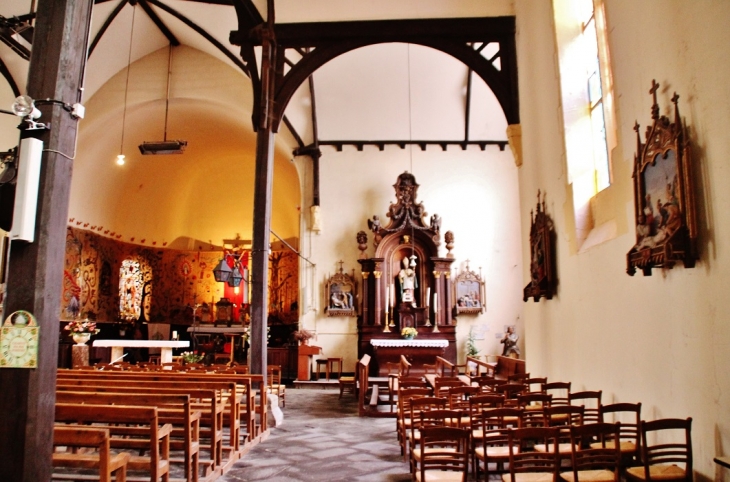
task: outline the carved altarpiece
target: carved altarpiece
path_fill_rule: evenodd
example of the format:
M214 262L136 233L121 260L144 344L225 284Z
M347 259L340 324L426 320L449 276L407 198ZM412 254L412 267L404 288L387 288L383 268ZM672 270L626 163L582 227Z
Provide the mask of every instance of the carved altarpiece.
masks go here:
M353 271L352 275L343 272L343 261L340 261L339 271L327 279L325 292L327 297L326 304L326 311L328 316L357 316L357 308L356 303L358 298L357 291L357 285Z
M371 344L372 339L401 339L400 330L407 326L417 328L417 340L438 339L448 339L448 346L439 354L450 361L456 363L456 328L450 307L454 305L451 275L451 265L455 259L439 257L441 218L435 214L425 221L428 215L422 203L417 200L418 185L413 174L405 172L398 177L394 186L397 202L390 204L387 215L389 222L383 227L377 215L367 221L374 236L375 257L369 258L365 255L366 244L364 231L358 233L357 240L362 253L359 262L362 268L361 310L358 319L358 357L369 353L373 358L371 375L384 375L385 368ZM417 358L417 349L412 354L406 347L403 352L406 357Z

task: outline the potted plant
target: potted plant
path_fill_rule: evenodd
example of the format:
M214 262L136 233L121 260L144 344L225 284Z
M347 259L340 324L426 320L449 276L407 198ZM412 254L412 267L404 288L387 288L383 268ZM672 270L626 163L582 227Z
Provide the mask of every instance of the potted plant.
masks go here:
M405 339L410 340L414 338L418 335L418 333L416 329L412 327L406 327L401 330L401 336Z
M307 330L303 329L301 330L297 330L292 333L292 338L296 341L304 345L308 345L310 339L314 337L314 333Z
M98 333L100 330L96 328L96 323L87 319L83 320L74 320L67 324L64 328L65 331L69 331L76 344L84 344L89 341L91 336Z

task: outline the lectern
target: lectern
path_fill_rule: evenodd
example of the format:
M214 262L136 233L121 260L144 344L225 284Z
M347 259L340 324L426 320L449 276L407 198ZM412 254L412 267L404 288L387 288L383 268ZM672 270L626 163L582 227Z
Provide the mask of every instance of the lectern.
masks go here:
M322 349L321 347L301 344L299 347L298 354L298 372L297 379L300 381L310 381L310 375L311 357L321 353Z

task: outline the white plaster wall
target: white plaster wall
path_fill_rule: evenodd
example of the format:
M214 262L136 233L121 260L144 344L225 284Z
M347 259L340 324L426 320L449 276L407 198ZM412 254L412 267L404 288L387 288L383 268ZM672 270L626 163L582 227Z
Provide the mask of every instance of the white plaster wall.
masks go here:
M303 326L318 332L314 344L324 347L324 356L344 356L345 371L352 371L357 360L357 327L355 318L328 317L324 311L323 288L327 278L338 268L337 261L343 259L345 271L350 272L355 268L357 279L361 281L356 235L359 230L368 231L366 220L376 214L386 221L385 214L390 203L395 201L394 184L398 175L407 170L414 173L419 184L418 199L423 203L428 214L438 213L442 218L442 233L450 229L455 235L454 268L462 269L469 258L471 269L478 272L480 267L486 281L487 301L486 313L476 316L461 315L458 319L457 337L459 360L465 360L466 340L471 325L488 325L485 339L476 341L482 355L501 352L500 338L506 324L518 324L521 334L522 299L522 265L520 247L520 227L516 217L518 212L517 169L509 149L501 153L495 146L483 152L475 147L464 151L456 147L444 152L439 148L430 147L424 152L417 148L413 150L412 168L409 151L388 147L383 152L374 147L367 147L361 152L349 147L338 153L332 148L324 148L321 164L321 206L323 229L318 235L306 230L302 238L302 250L317 265L314 270L303 270ZM373 237L370 232L367 256L374 256ZM447 252L442 243L440 256Z
M565 157L561 137L555 45L550 2L517 1L521 120L523 127L524 164L519 172L521 204L523 261L529 259L526 224L537 188L548 191L548 210L557 227L559 294L551 301L525 304L526 353L529 372L556 380L573 381L573 389L603 389L603 402L643 402L643 418L693 417L693 443L696 475L702 478L727 478L712 462L712 457L730 452L730 379L725 371L730 361L730 309L723 293L730 280L729 258L723 242L730 227L727 158L730 148L730 89L726 80L730 71L729 2L662 0L606 0L606 6L619 124L619 143L614 162L625 163L619 170L629 173L636 143L632 126L637 119L643 128L651 121L649 88L654 77L662 86L658 100L663 114L669 113L670 99L675 91L680 95L680 111L689 126L695 154L702 257L694 269L655 270L652 277L626 276L626 254L635 241L635 229L577 255L569 253L566 212L571 200L566 197ZM617 211L625 210L632 226L632 195L630 187L614 194Z

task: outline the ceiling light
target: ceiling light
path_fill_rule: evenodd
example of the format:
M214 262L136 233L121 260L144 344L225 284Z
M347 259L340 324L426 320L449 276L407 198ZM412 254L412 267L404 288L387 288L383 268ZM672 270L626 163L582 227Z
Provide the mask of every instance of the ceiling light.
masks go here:
M125 155L123 154L118 154L116 160L116 164L121 166L125 164Z
M144 142L138 146L142 155L159 155L182 154L187 146L187 141L179 140L167 140L167 132L169 105L170 84L172 60L172 43L169 47L167 78L167 85L165 103L165 120L163 141L151 142Z
M132 45L136 10L136 4L133 4L133 12L130 33L130 39L128 55L128 62L125 85L124 102L122 124L122 128L120 144L120 152L117 156L116 160L116 164L120 166L125 165L125 156L123 152L127 105L128 89L131 66Z

